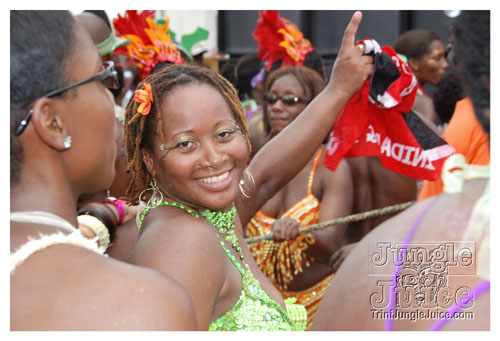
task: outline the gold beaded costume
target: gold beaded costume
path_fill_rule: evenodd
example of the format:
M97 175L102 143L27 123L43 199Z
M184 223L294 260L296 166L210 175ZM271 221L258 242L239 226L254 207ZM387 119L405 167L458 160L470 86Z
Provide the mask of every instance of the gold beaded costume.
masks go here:
M295 274L302 272L304 266L309 266L313 260L304 251L315 242L315 236L310 232L302 232L295 240L277 242L273 240L265 240L249 244L250 249L260 269L281 293L285 299L292 297L297 299L296 303L306 307L309 327L314 317L321 299L332 279L334 274L330 274L310 288L299 292L287 291L288 284L293 280ZM320 148L315 158L313 168L310 174L308 182L307 196L286 211L280 218L291 217L300 221L301 227L319 223L320 203L312 193L312 186L317 165L324 148ZM246 237L253 237L271 234L272 224L276 219L268 216L260 210L252 219L246 228Z

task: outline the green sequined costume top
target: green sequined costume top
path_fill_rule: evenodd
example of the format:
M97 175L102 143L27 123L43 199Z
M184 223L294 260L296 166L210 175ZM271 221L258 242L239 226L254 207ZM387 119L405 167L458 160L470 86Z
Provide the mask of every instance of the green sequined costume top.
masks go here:
M233 206L233 210L228 212L219 212L206 210L203 214L207 220L214 226L219 228L217 235L219 239L221 247L242 276L242 291L238 300L234 306L221 317L209 325L209 331L301 331L305 330L307 323L307 312L303 305L294 304L296 298L290 298L285 300L286 310L278 303L269 296L261 287L258 281L253 275L248 265L244 262L244 258L240 251L236 234L234 232L234 222L235 210ZM235 251L239 253L243 266L236 261L236 257L225 247L224 242L220 239L219 234L224 234L226 240L230 241ZM199 217L198 213L187 209L181 204L163 201L159 205L175 206L185 210L195 217ZM146 208L140 215L138 227L140 228L143 220L150 208ZM232 220L232 226L220 226L219 221L227 221L228 214Z
M228 311L221 317L210 324L209 331L287 331L304 330L306 326L306 322L307 314L304 307L292 303L296 301L293 298L285 301L287 311L284 310L281 305L272 299L260 286L258 281L251 272L247 264L243 267L236 261L234 256L230 252L221 242L222 247L242 276L242 291L239 299L233 308ZM300 321L293 322L289 313Z

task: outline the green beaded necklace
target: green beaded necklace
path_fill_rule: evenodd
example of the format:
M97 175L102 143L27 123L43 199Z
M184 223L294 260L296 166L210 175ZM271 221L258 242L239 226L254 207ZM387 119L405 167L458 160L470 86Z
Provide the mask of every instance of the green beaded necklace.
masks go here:
M141 226L142 228L143 221L148 212L153 208L157 207L158 206L174 206L183 209L196 218L199 218L199 216L196 212L192 210L187 208L181 204L174 202L171 203L166 201L162 201L157 205L153 207L145 207L142 211L138 211L139 219L137 222L138 229L140 232Z
M214 211L206 208L201 215L213 226L217 228L219 234L224 235L224 239L229 242L234 250L239 253L241 261L245 258L241 253L241 249L238 238L235 232L235 226L236 208L233 206L229 211ZM157 205L172 206L183 209L196 218L199 218L199 214L192 210L187 208L183 205L175 202L162 201ZM152 207L146 207L140 214L140 219L138 222L138 229L140 230L145 216L150 211Z
M235 232L235 223L236 209L234 206L228 211L214 211L207 209L202 213L205 218L210 224L218 229L218 233L225 236L224 239L229 242L230 242L233 249L240 254L240 259L243 261L244 257L241 253L241 249L238 238Z

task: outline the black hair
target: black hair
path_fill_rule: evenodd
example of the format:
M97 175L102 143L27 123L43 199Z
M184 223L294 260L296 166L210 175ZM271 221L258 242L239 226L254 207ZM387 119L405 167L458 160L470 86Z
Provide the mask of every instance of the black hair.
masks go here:
M239 98L243 101L246 94L250 99L252 90L251 82L252 78L258 74L264 66L264 63L259 59L258 54L254 53L252 54L247 54L240 57L234 68L234 78L233 83L238 91Z
M97 16L103 20L106 24L110 30L112 30L111 25L109 18L104 10L86 10L82 13L91 13Z
M118 88L114 89L109 89L113 95L115 99L115 100L119 97L122 92L124 85L124 74L123 67L119 66L115 66L115 67L117 74L118 84Z
M326 80L325 62L322 57L320 53L315 50L313 50L307 54L306 53L306 58L303 65L315 71L325 80ZM280 68L284 60L281 59L274 62L269 71L269 73L275 70Z
M453 30L455 37L455 41L454 45L466 91L473 103L476 116L484 131L489 134L490 132L490 24L490 11L484 11L472 10L470 11L463 11L455 20L453 24Z
M34 101L50 91L63 86L68 80L65 61L71 53L74 39L74 19L69 11L42 11L12 10L10 14L10 121L11 129L10 135L11 155L11 185L20 182L20 172L24 154L21 143L15 135L15 129Z
M462 80L458 70L454 69L450 71L439 81L433 94L433 100L434 108L441 124L448 123L452 116L457 102L465 97Z
M419 59L427 54L429 45L436 40L442 41L436 33L432 31L420 29L416 29L407 31L398 37L398 38L394 45L394 49L397 53L405 55L408 59L412 58Z
M234 58L229 58L229 59L221 63L221 66L219 70L219 74L220 74L236 87L235 72L234 70L238 60Z
M304 66L308 67L314 70L319 73L322 78L326 80L327 79L325 65L324 61L321 55L317 50L313 50L307 54L304 62Z

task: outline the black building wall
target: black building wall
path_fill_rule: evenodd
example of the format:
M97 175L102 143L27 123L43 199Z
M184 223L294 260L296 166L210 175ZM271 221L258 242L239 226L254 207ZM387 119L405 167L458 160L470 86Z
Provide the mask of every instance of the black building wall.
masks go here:
M355 39L371 38L376 39L382 46L393 45L400 34L408 30L417 28L432 30L438 34L446 46L449 38L448 27L452 19L446 16L444 11L430 10L405 11L395 10L368 10L363 12L363 18ZM294 22L325 60L328 75L339 48L344 30L352 15L353 11L337 10L312 11L300 10L282 10L279 15ZM258 11L252 10L227 10L218 12L218 45L221 52L230 54L232 62L244 54L257 52L257 45L253 39L252 34L255 28L258 17Z

